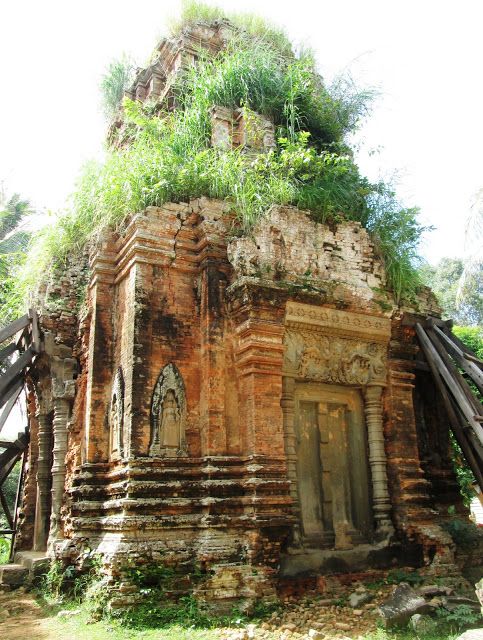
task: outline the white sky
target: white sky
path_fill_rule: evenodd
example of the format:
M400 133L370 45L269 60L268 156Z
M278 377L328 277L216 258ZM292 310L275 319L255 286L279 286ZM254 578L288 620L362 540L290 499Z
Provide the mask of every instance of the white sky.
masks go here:
M481 0L451 2L440 0L339 0L331 2L271 0L220 0L215 3L230 10L256 12L285 27L293 40L310 44L316 52L322 74L328 79L347 66L360 82L378 87L382 93L370 121L359 134L366 150L383 148L375 157L361 152L359 162L371 179L398 173L400 194L408 205L418 204L422 210L422 220L437 227L422 246L423 253L432 263L444 255L463 255L463 228L473 194L483 186L481 159L483 148L483 83L481 77L483 49ZM141 64L148 57L164 27L167 16L176 14L179 2L171 0L82 0L0 0L0 77L3 85L0 103L0 178L10 192L18 191L41 208L61 209L83 162L101 153L105 127L99 104L98 80L110 60L127 50Z

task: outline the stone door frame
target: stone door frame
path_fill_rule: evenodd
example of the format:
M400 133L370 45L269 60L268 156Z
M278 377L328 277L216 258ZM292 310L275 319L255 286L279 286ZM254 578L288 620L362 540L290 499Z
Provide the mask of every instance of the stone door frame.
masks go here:
M283 376L281 405L283 412L284 435L287 460L287 469L291 495L298 524L294 528L294 544L302 544L300 528L300 504L298 492L296 435L295 426L295 391L297 382L312 382L357 387L362 390L369 454L369 466L376 541L388 540L395 531L391 519L391 502L389 497L383 427L382 396L387 381L387 353L391 330L391 322L388 318L366 315L289 301L286 308L285 323Z

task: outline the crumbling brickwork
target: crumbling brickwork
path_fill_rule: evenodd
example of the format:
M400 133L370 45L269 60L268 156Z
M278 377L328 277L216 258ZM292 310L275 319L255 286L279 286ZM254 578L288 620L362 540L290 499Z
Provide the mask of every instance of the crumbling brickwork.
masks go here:
M38 359L29 399L31 437L18 546L22 548L48 549L49 555L77 562L87 550L101 555L118 606L127 606L140 596L129 577L129 566L164 564L176 570L177 590L193 590L203 599L223 601L273 599L277 578L392 566L405 559L447 572L454 570L452 542L440 526L450 499L456 498L455 479L449 464L447 431L441 426L445 411L434 405L434 390L419 362L414 323L439 312L433 296L425 289L409 308L398 307L387 285L384 266L367 231L357 221L323 224L292 206L273 206L247 233L238 237L230 203L203 198L184 203L170 203L133 213L121 231L105 231L88 257L53 277L40 294L44 351ZM127 96L164 111L177 107L173 83L179 71L197 63L200 45L213 54L224 47L233 29L223 20L185 30L176 40L163 40L150 66L138 72ZM211 111L211 145L223 151L239 149L247 160L274 147L275 123L245 108L231 109L214 105ZM130 134L118 120L110 130L111 143L125 144Z
M136 598L125 571L129 558L140 564L161 562L173 566L180 576L202 571L202 581L185 583L206 599L250 599L274 597L275 577L339 569L346 571L393 564L409 553L418 561L447 568L452 566L451 544L435 516L443 489L455 485L450 469L428 465L422 452L421 413L431 411L414 403L417 346L414 337L414 320L432 311L422 299L419 309L398 310L386 288L383 268L366 231L353 221L330 227L313 222L307 214L292 207L275 207L254 227L249 237L229 238L232 221L226 203L204 198L192 202L152 207L133 216L122 234L105 233L90 259L87 301L79 318L72 307L68 325L79 333L57 331L66 312L44 308L43 323L47 348L42 357L53 388L38 393L38 414L46 416L54 442L61 427L68 433L62 495L57 491L49 508L60 502L61 524L42 534L42 512L37 513L37 544L50 542L52 554L74 558L86 547L103 555L106 570L118 584L117 606L124 606ZM305 428L320 442L320 457L304 461L300 441ZM59 403L69 411L65 423L54 423ZM308 471L321 479L322 494L314 493ZM62 295L72 302L77 282L71 280ZM316 406L316 431L303 419ZM323 514L308 522L314 499ZM36 432L29 459L36 464ZM346 440L337 439L334 429L347 431ZM22 541L33 537L25 523ZM437 438L434 424L425 438Z

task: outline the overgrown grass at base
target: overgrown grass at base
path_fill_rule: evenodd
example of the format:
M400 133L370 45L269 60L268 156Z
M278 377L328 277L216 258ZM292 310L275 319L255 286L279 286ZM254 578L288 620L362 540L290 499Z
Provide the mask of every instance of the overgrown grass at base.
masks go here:
M71 640L123 640L127 639L140 640L152 640L162 638L166 640L219 640L222 636L221 631L224 627L210 625L211 628L203 629L197 628L184 623L163 626L162 630L150 627L132 629L117 620L92 622L87 612L81 610L81 613L73 617L61 619L55 617L50 619L46 626L53 634L57 633L59 637L67 637ZM455 640L461 632L444 625L436 623L434 629L427 633L416 633L412 630L404 629L389 631L380 628L362 636L363 640ZM231 625L230 629L243 628L244 625Z

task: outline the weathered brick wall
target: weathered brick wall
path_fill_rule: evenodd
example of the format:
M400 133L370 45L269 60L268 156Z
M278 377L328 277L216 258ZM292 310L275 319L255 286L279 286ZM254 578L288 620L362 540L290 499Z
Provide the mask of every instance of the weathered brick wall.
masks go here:
M383 268L367 232L358 223L346 222L331 227L313 222L307 214L290 207L276 207L244 237L229 238L232 221L227 203L204 198L192 202L152 207L132 217L122 234L106 233L92 255L87 306L80 319L77 343L74 338L75 312L68 316L67 330L62 328L63 312L46 315L44 326L72 348L80 367L69 431L65 496L62 509L66 544L57 546L57 553L75 554L85 543L103 553L113 575L120 576L129 556L150 563L159 558L181 569L195 564L214 571L217 577L203 586L209 598L225 584L239 594L245 589L250 564L265 568L256 592L270 591L271 570L278 567L282 551L293 542L292 527L298 516L292 505L297 493L290 485L291 443L284 426L284 404L290 404L284 379L287 302L304 303L297 308L344 310L356 329L381 319L394 330L385 355L387 378L376 383L384 389L384 445L393 521L400 539L420 545L429 561L435 553L443 563L448 542L434 518L436 476L440 494L452 481L446 466L441 474L423 462L418 437L418 414L413 404L415 343L413 319L438 311L427 291L411 310L413 320L406 326L386 286ZM175 365L182 379L185 398L185 444L165 455L152 454L154 390L167 365ZM111 454L113 393L121 369L123 382L122 427L122 456ZM234 575L224 572L230 562L240 566ZM376 396L367 417L371 419L379 403ZM334 310L333 317L346 317Z

